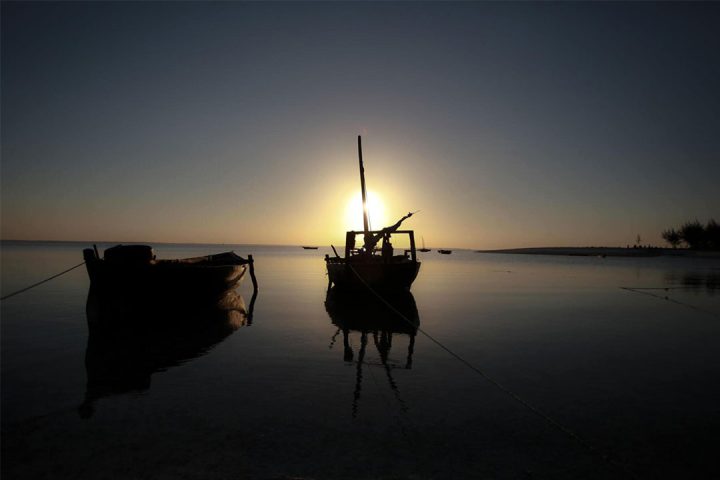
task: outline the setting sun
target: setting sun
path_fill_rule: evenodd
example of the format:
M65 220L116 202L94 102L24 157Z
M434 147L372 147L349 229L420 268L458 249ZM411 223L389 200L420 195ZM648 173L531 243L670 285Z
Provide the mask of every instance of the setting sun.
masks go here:
M349 199L346 206L344 219L345 229L349 230L363 231L363 211L361 194L358 192ZM385 227L387 222L384 205L379 195L372 191L368 191L367 195L370 229L379 229Z

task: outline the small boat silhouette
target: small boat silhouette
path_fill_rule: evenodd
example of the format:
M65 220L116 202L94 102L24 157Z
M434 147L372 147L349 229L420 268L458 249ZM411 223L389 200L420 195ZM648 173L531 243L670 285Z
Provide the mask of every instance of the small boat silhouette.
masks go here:
M207 256L182 259L157 259L151 247L146 245L117 245L105 250L101 259L96 247L84 249L83 253L92 287L102 295L133 299L151 296L157 298L171 298L178 301L215 301L227 292L237 287L243 279L248 268L255 288L257 288L252 255L245 259L231 251Z

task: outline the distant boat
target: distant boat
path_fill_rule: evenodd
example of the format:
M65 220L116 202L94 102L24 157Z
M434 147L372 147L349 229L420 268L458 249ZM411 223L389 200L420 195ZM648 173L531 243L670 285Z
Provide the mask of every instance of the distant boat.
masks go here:
M393 225L379 230L371 231L369 225L365 179L360 135L358 138L358 149L363 209L363 232L352 231L346 232L345 251L342 258L333 247L335 257L325 256L329 282L328 288L335 284L338 290L408 291L418 274L421 263L417 259L413 230L398 230L402 223L413 214L409 213ZM395 255L391 240L391 235L407 235L410 248L399 255ZM359 234L362 238L362 247L356 247L356 238ZM376 246L382 241L380 250Z
M430 252L433 250L426 248L425 244L424 237L422 237L422 248L418 249L418 251L423 252Z
M302 246L303 249L308 250L316 250L319 248L316 246Z
M251 255L246 259L236 255L233 251L200 257L181 259L156 259L152 247L145 245L118 245L105 250L102 259L96 249L85 249L83 253L92 288L104 297L109 295L135 300L147 301L154 297L165 301L172 299L189 302L214 301L239 285L249 267L254 287L258 288L254 275L253 260Z
M452 253L452 250L440 249L437 251L441 254L443 254L448 255Z

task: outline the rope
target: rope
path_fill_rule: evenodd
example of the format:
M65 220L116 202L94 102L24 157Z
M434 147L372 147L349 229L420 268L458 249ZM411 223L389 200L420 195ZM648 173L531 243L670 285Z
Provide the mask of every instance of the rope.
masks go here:
M457 360L476 373L517 402L575 441L591 453L600 457L607 463L615 468L630 474L637 479L637 475L626 467L615 462L607 455L598 450L572 430L539 409L524 399L518 394L511 390L465 359L451 350L420 327L415 325L399 311L395 308L370 286L365 281L348 262L348 266L368 290L374 295L392 311L401 318L419 331L430 340Z
M83 262L70 268L48 278L14 292L4 296L0 298L0 300L5 300L11 297L24 292L33 288L49 281L67 273L85 264L84 260Z
M639 288L623 287L619 287L620 289L635 293L649 296L654 298L671 302L684 307L692 309L699 312L713 316L716 318L720 318L720 316L715 312L701 308L691 304L682 302L671 298L668 296L663 296L652 293L646 290L656 290L660 289L667 290L674 287L664 288Z

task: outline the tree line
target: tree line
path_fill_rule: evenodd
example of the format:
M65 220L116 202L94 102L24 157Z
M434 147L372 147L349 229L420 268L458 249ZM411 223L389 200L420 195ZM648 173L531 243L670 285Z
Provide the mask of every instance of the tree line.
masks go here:
M707 250L720 250L720 226L714 219L710 219L705 226L697 220L686 222L676 230L675 228L671 228L662 232L662 238L668 242L674 249L683 244L690 249Z

